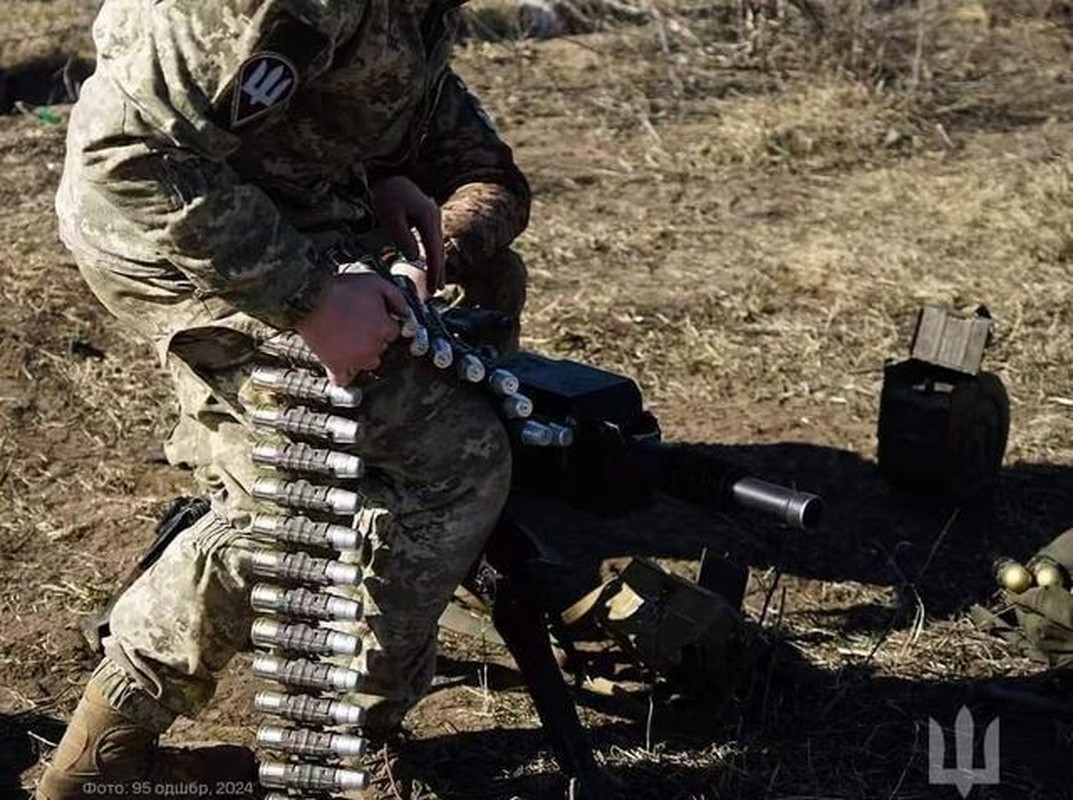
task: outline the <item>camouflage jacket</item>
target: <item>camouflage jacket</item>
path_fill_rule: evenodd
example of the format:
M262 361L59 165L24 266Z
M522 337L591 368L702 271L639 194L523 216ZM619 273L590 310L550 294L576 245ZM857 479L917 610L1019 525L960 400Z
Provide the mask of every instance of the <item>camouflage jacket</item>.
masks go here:
M528 186L479 104L447 65L455 0L106 0L93 28L99 62L72 113L64 174L57 202L62 238L79 258L83 273L105 305L163 345L178 331L204 326L247 327L234 319L287 328L311 308L331 271L320 254L340 243L349 249L374 226L367 187L370 175L409 174L444 206L445 232L457 247L478 253L506 246L527 224Z

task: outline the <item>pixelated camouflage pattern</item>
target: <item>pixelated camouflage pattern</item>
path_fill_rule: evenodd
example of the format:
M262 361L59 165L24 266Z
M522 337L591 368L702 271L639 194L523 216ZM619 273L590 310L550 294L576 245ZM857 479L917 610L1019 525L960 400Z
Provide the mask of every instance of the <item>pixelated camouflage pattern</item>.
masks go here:
M175 714L196 714L214 692L216 671L249 642L248 579L239 566L254 503L247 492L258 473L248 453L257 436L248 424L248 409L265 400L247 381L254 347L310 310L335 267L329 252L356 252L375 227L368 191L368 174L437 175L424 188L450 207L448 230L464 248L508 242L526 223L529 190L504 146L446 66L449 27L441 10L456 3L319 0L106 0L93 30L100 60L71 117L66 165L57 200L61 234L93 291L115 316L154 342L175 380L182 416L167 449L172 461L192 465L198 482L214 499L214 514L185 532L117 603L101 671L109 699L132 717L162 730ZM369 541L358 557L369 579L360 592L372 613L360 629L369 649L359 664L371 671L371 725L391 727L420 695L431 677L436 618L491 530L509 485L509 450L503 429L483 398L425 365L408 363L387 371L359 413L373 432L353 449L370 466L357 523ZM233 79L247 59L261 52L277 52L294 64L300 83L289 103L246 125L232 127ZM498 281L505 270L489 269L463 277L477 287L485 275ZM491 192L472 188L489 182L504 188Z
M390 730L427 689L434 672L437 619L479 553L504 504L510 481L509 445L505 431L479 390L447 377L426 362L402 358L369 390L363 407L350 413L363 422L367 435L349 450L365 459L369 472L358 483L335 483L361 492L364 502L353 523L366 539L362 550L342 557L363 566L364 586L332 590L362 600L367 612L362 622L333 625L362 635L365 650L350 666L368 673L366 693L350 698L368 708L370 729ZM157 562L130 587L116 603L105 648L108 660L116 665L108 692L121 711L159 725L161 714L197 715L215 692L215 676L236 652L249 646L251 578L242 570L242 550L257 542L247 531L253 511L280 510L250 497L249 488L263 472L249 457L253 443L265 440L246 425L246 411L269 398L248 381L251 366L208 373L174 364L185 421L169 444L169 454L194 466L202 489L213 494L213 512L177 537Z
M185 329L217 325L264 337L270 328L287 328L313 308L331 271L319 256L326 248L354 241L375 226L367 184L367 173L435 175L425 186L442 201L464 184L496 182L515 196L501 203L510 223L495 226L504 245L523 228L529 192L506 147L484 121L447 66L453 2L270 0L253 4L242 0L106 0L93 29L99 55L98 70L85 84L70 121L67 160L57 200L61 237L79 257L86 280L110 311L155 340L163 356L171 337ZM262 52L279 53L295 65L299 84L290 101L248 125L232 128L230 110L235 77L248 58Z
M530 189L524 177L514 164L511 150L501 142L489 115L457 75L449 73L441 90L436 110L414 159L413 176L418 185L441 205L445 238L452 243L449 253L462 263L477 263L505 250L528 224Z

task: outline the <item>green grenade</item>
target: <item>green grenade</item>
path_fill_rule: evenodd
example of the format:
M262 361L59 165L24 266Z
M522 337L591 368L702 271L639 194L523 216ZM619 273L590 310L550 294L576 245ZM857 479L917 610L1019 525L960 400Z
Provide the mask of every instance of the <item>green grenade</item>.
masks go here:
M981 371L982 356L990 337L992 321L984 307L971 316L933 307L924 307L919 314L909 360L885 365L878 426L878 461L881 474L889 484L900 490L937 499L962 502L993 486L998 479L1009 433L1009 399L1001 381L995 374Z

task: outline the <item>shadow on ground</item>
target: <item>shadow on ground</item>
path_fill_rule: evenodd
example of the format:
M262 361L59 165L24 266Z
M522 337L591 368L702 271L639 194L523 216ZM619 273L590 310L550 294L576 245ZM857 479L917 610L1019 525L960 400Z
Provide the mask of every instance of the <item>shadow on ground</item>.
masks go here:
M1073 697L1070 680L1053 672L1027 678L945 682L876 678L867 670L822 671L809 666L790 649L784 649L774 670L760 678L734 714L711 718L703 729L682 727L680 716L657 706L651 720L609 720L591 728L594 743L631 798L715 800L723 798L936 798L957 798L955 787L936 783L929 768L929 720L934 719L944 731L947 768L955 764L954 726L963 706L974 715L976 768L983 766L982 736L995 718L1000 722L1000 784L976 786L973 796L983 800L1062 800L1073 797L1066 766L1055 756L1073 745ZM410 753L422 772L435 776L430 787L444 800L564 797L565 783L550 759L532 759L544 740L539 731L497 729L424 739Z
M775 444L767 445L705 445L710 456L738 464L763 478L820 494L825 500L825 518L818 531L797 532L748 513L715 513L666 498L650 508L610 518L574 509L563 503L523 498L519 517L571 567L567 582L574 592L591 584L600 560L629 555L696 560L705 547L726 555L734 562L753 567L775 567L787 574L827 581L850 581L916 591L930 618L952 617L975 603L984 603L994 594L993 563L998 555L1024 559L1073 523L1073 468L1043 464L1014 464L1004 469L999 487L985 499L958 508L921 502L892 491L879 476L874 463L848 451L808 444ZM864 605L841 613L844 630L873 630L889 623L889 609Z
M22 789L21 774L37 763L43 752L49 749L49 743L58 742L65 724L56 718L34 713L0 714L0 797L21 800L30 796Z
M590 729L595 745L632 800L720 800L724 798L827 798L834 786L844 800L956 798L955 788L929 783L929 719L935 719L945 732L948 767L954 762L953 726L960 708L969 707L976 723L976 766L983 765L979 742L985 729L996 717L1000 722L1000 785L975 787L973 797L981 800L1065 800L1073 797L1065 763L1055 756L1073 747L1073 695L1069 681L1056 673L1006 680L941 682L875 678L866 670L823 671L812 668L791 649L784 648L772 670L763 673L733 713L710 717L704 726L683 727L679 713L657 706L650 720L604 717ZM566 785L550 755L533 757L546 751L540 730L500 728L425 738L409 745L408 760L441 800L533 800L565 797ZM55 733L56 720L23 715L0 717L0 796L24 799L18 775L37 761L38 747L27 731ZM517 685L509 669L499 669L495 682L503 687ZM461 674L465 662L448 662L441 672ZM598 704L606 714L611 706L602 698ZM581 694L583 706L594 698Z

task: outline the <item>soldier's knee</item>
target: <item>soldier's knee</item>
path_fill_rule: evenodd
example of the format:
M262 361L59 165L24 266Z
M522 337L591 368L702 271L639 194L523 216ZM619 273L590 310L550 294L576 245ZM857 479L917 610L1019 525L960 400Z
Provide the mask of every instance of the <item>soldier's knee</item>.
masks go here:
M195 627L204 624L203 620L228 620L227 624L217 624L216 636L229 639L242 639L246 634L241 628L246 605L245 596L246 584L242 574L244 535L211 511L179 534L168 546L158 560L117 599L111 614L112 635L122 640L144 638L149 631L167 628L169 621L182 620L188 623L184 635L193 635Z
M458 428L454 451L461 456L455 463L466 468L472 474L497 477L509 483L511 468L511 450L509 438L504 425L486 397L476 396L477 392L467 392L466 423Z

